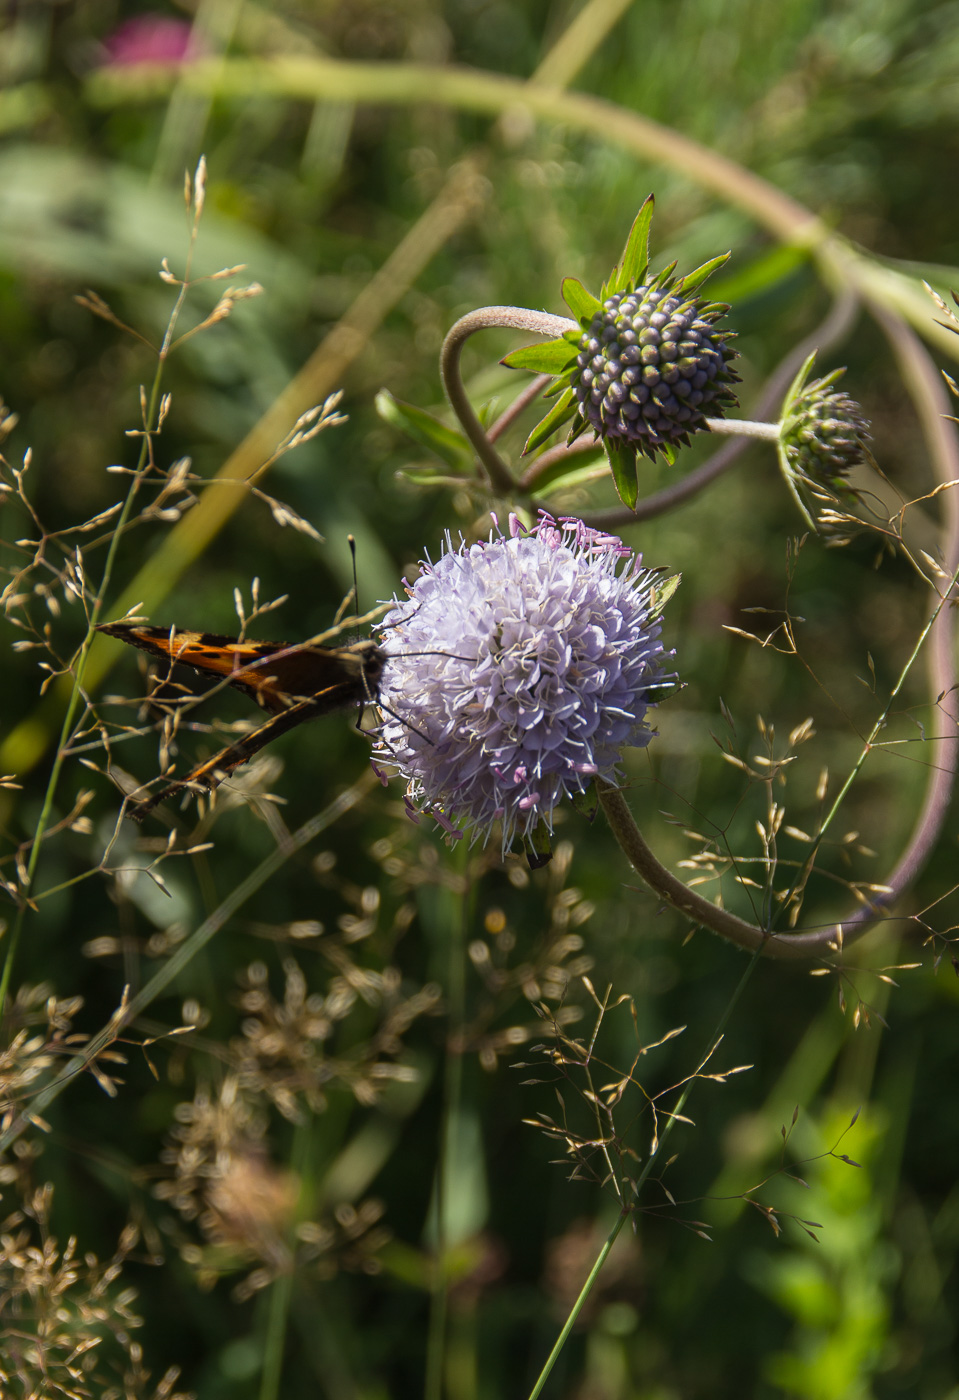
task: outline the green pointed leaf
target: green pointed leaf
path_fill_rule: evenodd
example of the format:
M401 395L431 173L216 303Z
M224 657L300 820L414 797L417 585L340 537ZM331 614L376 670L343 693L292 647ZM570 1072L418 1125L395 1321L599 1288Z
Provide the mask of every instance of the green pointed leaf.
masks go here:
M636 451L631 445L606 441L605 446L616 489L622 501L631 510L635 508L638 492L636 457Z
M566 277L562 284L562 295L568 306L577 320L588 323L602 308L601 302L588 291L578 279L571 277Z
M592 424L585 418L577 414L570 429L567 439L567 445L571 445L574 442L584 433L588 431L595 431Z
M679 587L682 577L681 573L656 582L650 593L651 616L658 616Z
M573 358L575 353L564 336L556 339L522 347L505 356L501 361L504 366L516 369L525 369L537 374L559 375ZM576 332L577 339L581 332Z
M811 372L818 352L814 349L803 363L794 378L785 395L780 413L780 423L781 427L789 415L796 400L804 389L808 377Z
M543 390L542 395L544 399L555 397L570 388L570 376L565 372L558 376Z
M725 315L730 309L729 304L725 302L711 302L702 304L698 309L699 316L704 319L713 320ZM729 338L732 338L736 333L727 331L723 333Z
M648 268L650 230L655 204L654 196L650 194L644 202L633 224L620 261L611 278L608 289L610 294L634 288L643 282Z
M677 261L675 260L659 272L655 277L651 285L659 286L663 286L670 281L677 265Z
M662 444L658 449L662 454L668 466L674 465L677 459L677 450L673 444Z
M583 792L573 793L572 798L573 807L590 821L594 820L599 808L599 799L597 787L594 780Z
M730 253L728 252L705 263L679 280L676 286L677 293L682 294L697 290L712 274L726 263L730 257Z
M816 523L802 498L799 480L790 462L783 441L779 440L776 445L778 459L781 473L794 502L808 529L814 534L819 533Z
M574 399L573 391L568 388L546 416L532 432L524 448L524 456L544 442L566 421L573 409Z
M375 400L376 410L382 419L437 455L452 469L464 471L469 469L473 458L473 450L464 436L423 410L395 399L385 388L378 393Z

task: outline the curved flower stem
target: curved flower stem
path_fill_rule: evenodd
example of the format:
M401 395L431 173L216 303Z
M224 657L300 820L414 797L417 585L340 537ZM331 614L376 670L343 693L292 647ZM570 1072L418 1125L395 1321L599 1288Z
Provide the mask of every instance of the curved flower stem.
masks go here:
M836 948L836 933L833 929L813 934L783 935L772 934L711 903L691 889L659 863L639 832L621 790L597 779L600 801L614 836L633 868L655 893L685 916L743 948L777 958L807 957Z
M685 916L743 948L772 958L787 959L809 958L831 954L862 936L905 888L916 867L913 861L907 869L903 861L896 867L903 877L895 884L890 881L885 892L869 906L854 911L847 919L819 930L804 933L782 934L762 929L711 903L691 889L660 864L638 830L621 790L597 780L601 804L617 841L633 868L657 895Z
M959 755L959 701L948 604L959 576L959 507L954 490L945 492L950 515L946 555L953 568L946 591L908 658L884 708L824 820L817 839L794 887L801 885L828 828L886 724L890 710L922 648L928 644L933 709L941 715L940 733L925 740L931 745L930 778L923 806L911 838L878 896L835 925L808 933L778 934L751 924L704 900L658 862L638 830L621 791L597 779L600 799L614 835L635 870L657 894L680 912L740 946L772 957L789 958L824 955L861 937L907 888L923 865L940 834L952 792ZM929 426L938 444L940 468L953 461L959 478L959 455L953 434L947 434L939 416ZM929 359L915 337L916 371ZM932 398L941 392L934 378L924 386ZM905 326L895 328L897 335L907 332Z
M462 347L468 337L477 331L491 328L524 330L550 337L562 335L564 331L576 328L576 323L566 318L511 306L494 306L480 309L467 314L455 323L444 340L440 357L440 370L448 399L483 467L489 484L498 494L508 496L515 492L515 483L509 467L496 451L490 439L473 410L460 376L460 360Z
M878 263L847 242L812 211L732 159L633 110L583 92L464 67L396 62L351 62L318 55L197 60L184 66L154 64L102 65L85 80L84 96L93 106L110 107L158 100L175 85L228 98L275 96L318 103L363 103L411 106L427 103L499 116L508 111L525 112L534 120L596 135L602 142L628 150L645 162L654 160L713 193L722 202L739 208L786 245L807 250L827 284L837 290L847 286L901 312L925 338L954 359L959 357L958 337L936 323L918 280Z
M957 577L959 573L959 439L949 416L952 405L944 389L942 377L921 340L901 317L874 303L869 306L886 335L919 416L925 442L940 488L937 493L943 512L944 533L942 567L949 580L943 592L943 600L928 628L927 660L930 706L940 717L939 734L935 739L937 760L930 764L929 781L922 808L909 841L887 883L904 888L917 874L941 832L950 803L959 762L959 680L957 664L955 610Z
M561 336L565 331L577 329L577 323L571 319L516 306L490 306L470 312L455 323L444 340L440 357L440 370L447 397L486 474L488 484L501 495L510 495L516 490L517 484L508 465L495 449L493 441L540 391L550 376L539 376L502 417L494 429L487 433L473 410L460 375L461 352L467 338L477 331L488 329L517 329L552 337ZM779 435L779 424L742 420L706 419L706 426L713 433L776 441ZM522 478L525 485L529 476Z
M959 745L955 714L957 700L954 683L945 695L935 688L932 698L932 709L945 711L946 732L923 738L931 746L933 755L929 763L930 777L922 809L905 851L883 885L881 896L871 904L858 909L842 921L843 942L848 943L861 936L874 921L880 908L887 909L915 878L941 832L954 782ZM886 726L894 704L921 650L926 646L930 660L930 675L935 683L945 675L956 675L949 647L948 613L943 599L920 634L881 713L874 723L856 761L834 799L797 877L782 906L788 907L790 894L804 883L823 839L853 783ZM953 591L958 575L954 573L946 593Z
M949 808L959 762L959 692L951 602L955 601L959 564L959 443L949 417L950 404L937 368L919 338L901 318L872 303L870 308L887 337L916 410L939 486L935 494L941 498L944 521L943 566L947 581L937 608L919 637L882 714L876 722L857 761L833 803L792 889L801 886L830 822L886 722L890 710L921 649L925 646L928 676L929 705L934 717L925 728L924 741L934 746L923 803L908 842L885 883L882 905L887 906L916 878L939 837ZM875 916L873 910L864 906L842 923L845 941L864 932Z

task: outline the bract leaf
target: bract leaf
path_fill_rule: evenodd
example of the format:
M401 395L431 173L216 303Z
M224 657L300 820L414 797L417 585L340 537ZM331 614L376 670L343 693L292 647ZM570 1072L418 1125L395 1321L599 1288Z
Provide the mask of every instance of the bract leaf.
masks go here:
M573 410L574 396L572 389L568 387L546 416L537 426L530 435L524 449L524 456L544 442L565 422Z
M574 793L572 797L573 806L590 821L594 820L599 807L599 797L595 782L591 782L585 791Z
M809 261L809 250L797 244L791 246L774 244L750 261L743 263L738 257L735 271L726 270L721 277L719 286L713 289L713 294L719 299L729 302L739 302L760 296L778 287Z
M612 294L634 288L643 282L648 267L650 230L655 204L654 196L650 194L644 202L634 222L626 243L620 262L611 279L609 289Z
M500 363L510 368L529 370L534 373L560 374L576 355L566 338L561 337L556 339L522 347L503 357Z
M650 617L659 615L678 588L682 578L682 574L676 574L661 581L657 581L650 593Z
M679 280L676 285L676 294L684 294L688 292L697 290L708 278L715 271L726 263L730 256L728 252L705 263Z
M602 310L602 305L599 300L588 291L578 279L571 277L566 277L562 284L562 294L564 299L577 320L588 323L596 313Z
M788 416L796 399L802 391L811 372L818 352L814 349L800 367L785 395L780 415L780 421L784 421Z
M539 821L533 831L523 836L523 843L529 865L531 869L541 868L550 862L553 856L550 833L544 822Z
M635 508L638 492L638 485L636 463L636 450L631 445L623 443L614 443L607 440L605 445L616 489L622 501L630 510Z

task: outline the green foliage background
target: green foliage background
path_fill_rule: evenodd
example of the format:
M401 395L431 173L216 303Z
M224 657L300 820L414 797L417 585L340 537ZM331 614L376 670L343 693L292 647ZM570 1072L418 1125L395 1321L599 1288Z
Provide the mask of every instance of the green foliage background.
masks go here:
M87 286L157 342L173 302L160 259L179 272L187 251L182 172L205 153L209 186L196 272L242 263L265 291L171 356L162 387L173 395L157 456L211 479L320 347L303 408L341 386L349 421L281 459L263 482L326 538L280 528L262 502L245 497L192 558L175 524L133 533L121 543L107 615L141 597L154 623L235 631L233 588L290 595L260 634L302 638L326 628L350 582L347 532L356 536L364 606L385 598L444 531L475 528L476 502L464 490L427 490L409 478L427 459L375 415L376 393L443 412L436 355L457 316L476 306L513 303L559 312L563 276L596 286L618 255L636 209L655 190L654 261L687 269L730 247L732 261L710 287L738 331L747 416L763 379L827 314L831 297L802 243L774 237L717 175L711 185L678 160L644 159L618 139L616 108L642 113L769 181L890 268L957 287L956 158L959 10L917 0L592 4L202 0L163 13L192 21L209 73L132 72L106 62L111 33L148 7L107 0L32 4L9 10L0 30L0 394L21 418L6 455L16 466L29 446L31 491L49 531L89 518L119 497L107 464L134 465L139 386L153 380L155 357L73 300ZM739 1002L713 1068L753 1065L726 1084L699 1084L671 1145L674 1210L652 1189L644 1203L658 1208L622 1239L544 1393L578 1398L957 1396L957 980L934 948L892 988L869 969L920 961L921 928L895 920L850 955L843 1014L837 977L761 964ZM780 738L813 715L817 733L780 794L790 822L815 822L819 771L844 774L931 610L916 577L865 536L843 551L806 542L791 578L787 542L802 531L769 451L752 447L733 471L677 511L622 531L648 562L683 573L665 619L684 689L661 708L650 756L633 755L631 805L660 858L674 867L696 849L686 829L726 835L735 852L756 859L764 797L721 757L728 708L742 753L757 751L757 714ZM257 957L280 995L288 946L263 930L319 918L330 929L351 906L351 890L380 884L385 915L355 956L368 969L395 964L411 989L430 980L447 990L450 942L464 917L468 940L497 909L517 931L519 958L541 935L556 875L488 874L465 901L427 880L412 890L409 924L390 921L408 895L384 873L376 842L393 842L404 867L459 865L430 832L406 827L396 790L368 792L322 839L337 877L294 857L204 949L136 1034L157 1034L195 997L212 1018L187 1054L168 1041L151 1050L159 1078L133 1053L115 1100L88 1077L47 1112L33 1179L53 1182L55 1234L106 1256L131 1214L162 1265L132 1259L143 1345L155 1371L176 1362L202 1399L267 1395L262 1371L277 1287L238 1303L227 1279L203 1292L179 1256L169 1208L153 1197L162 1139L197 1080L215 1083L241 1017L232 994L237 971ZM445 1392L454 1400L527 1394L617 1209L599 1187L568 1181L552 1142L522 1121L557 1107L549 1084L525 1085L513 1050L487 1069L463 1055L463 1109L450 1132L454 1233ZM447 1023L439 1013L416 1022L403 1055L419 1073L375 1107L337 1086L308 1130L277 1119L267 1142L278 1169L293 1162L327 1204L375 1193L392 1235L379 1274L296 1275L279 1393L344 1399L419 1394L428 1332L430 1224L441 1124ZM688 1030L642 1061L643 1082L656 1094L693 1070L744 969L743 954L686 927L636 884L603 826L569 813L557 834L574 845L568 880L596 910L581 930L599 994L634 997L639 1036L648 1045L678 1025ZM170 900L143 880L113 892L96 876L40 900L28 917L14 977L84 996L77 1027L91 1033L154 971L149 935L175 922L189 931L276 846L277 830L243 808L223 813L211 850L166 868ZM802 925L841 913L844 877L881 882L910 831L925 771L908 708L922 703L921 676L911 682L890 738L853 790L843 829L858 835L829 852ZM888 345L866 314L816 368L849 365L844 383L873 421L874 451L906 498L932 487L919 424ZM0 819L9 851L30 838L43 800L65 692L39 686L30 652L4 661L2 771L19 775L22 792L0 791ZM272 785L297 829L366 764L366 741L335 717L288 737ZM92 786L89 831L63 832L43 850L38 889L73 880L98 860L119 800L105 778L68 761L56 796L60 816ZM513 88L496 104L455 99L462 66L595 95L609 103L608 131L517 107ZM909 901L946 934L956 923L956 817ZM463 357L474 400L510 400L521 380L497 365L522 339L504 331L473 338ZM778 1240L740 1197L777 1170L783 1127L800 1107L789 1149L809 1191L775 1176L757 1200L822 1223L814 1244L795 1223ZM102 693L142 694L133 655L94 650ZM807 666L723 629L766 633L789 606ZM635 1055L627 1007L611 1011L602 1026L603 1055L621 1068ZM557 502L565 511L613 508L608 480L577 487ZM643 465L640 495L704 460L711 445L693 447L674 467ZM68 657L84 636L77 607L49 618L57 652ZM151 737L123 745L122 764L144 781L156 771ZM529 1007L495 1004L483 1033L536 1022ZM371 1035L372 1011L343 1022L337 1054ZM480 979L467 972L466 1022L483 1017ZM312 990L330 975L320 950L301 959ZM307 97L297 66L324 60L318 91ZM91 960L92 939L120 938L124 955ZM199 286L187 314L202 319L217 285ZM862 1111L841 1148L860 1168L823 1156ZM402 76L430 63L448 86ZM591 1027L595 1011L577 982L569 990ZM272 419L262 459L293 419ZM633 1127L636 1151L649 1148L650 1121ZM748 893L727 889L730 905L748 910Z

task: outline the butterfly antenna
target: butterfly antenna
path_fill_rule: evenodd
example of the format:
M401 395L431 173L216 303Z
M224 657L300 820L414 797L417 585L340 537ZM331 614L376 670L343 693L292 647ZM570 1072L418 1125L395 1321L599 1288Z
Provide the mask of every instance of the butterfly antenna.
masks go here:
M353 579L354 605L356 616L360 617L360 609L358 599L358 589L356 555L356 542L354 537L351 533L348 537L348 543L351 554Z

